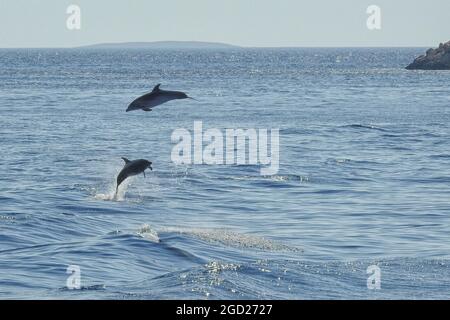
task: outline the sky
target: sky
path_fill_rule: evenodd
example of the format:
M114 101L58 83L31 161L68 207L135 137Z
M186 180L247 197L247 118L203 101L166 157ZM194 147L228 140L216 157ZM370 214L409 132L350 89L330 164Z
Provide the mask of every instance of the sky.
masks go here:
M98 43L113 42L139 42L172 40L181 41L204 41L221 42L244 46L261 47L336 47L363 46L363 47L390 46L433 47L450 40L450 0L249 0L65 0L0 0L0 47L73 47ZM72 4L79 6L81 13L81 28L77 30L69 30L65 24L69 16L65 10ZM381 30L368 30L366 23L369 16L366 11L370 5L377 5L381 10Z

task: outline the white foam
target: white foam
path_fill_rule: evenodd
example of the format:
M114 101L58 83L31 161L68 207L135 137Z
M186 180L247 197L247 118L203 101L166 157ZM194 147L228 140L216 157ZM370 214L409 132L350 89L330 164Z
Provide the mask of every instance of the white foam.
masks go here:
M157 231L152 229L148 224L144 224L138 229L137 234L143 238L144 238L153 242L159 243L160 241L159 235L158 235Z
M116 183L114 182L111 183L108 188L109 189L107 193L100 193L96 191L94 193L94 198L97 200L112 201L116 201L120 202L125 201L125 198L126 192L131 183L133 179L134 178L129 178L125 181L119 186L117 194L116 193Z
M224 229L208 229L194 228L190 229L186 228L173 228L169 227L162 230L162 231L182 234L194 237L205 241L219 243L226 246L241 248L250 248L271 251L286 251L297 252L302 250L296 247L289 246L284 244L261 237L247 234L240 233Z

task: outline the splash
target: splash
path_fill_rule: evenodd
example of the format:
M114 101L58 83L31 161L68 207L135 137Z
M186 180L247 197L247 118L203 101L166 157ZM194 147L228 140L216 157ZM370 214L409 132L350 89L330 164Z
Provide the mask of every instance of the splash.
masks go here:
M144 224L138 229L137 234L138 235L143 238L144 238L153 242L159 243L160 241L159 235L158 235L157 231L152 229L149 224Z
M267 179L269 180L281 182L286 181L297 181L302 183L303 182L310 182L310 178L308 176L296 175L293 174L289 175L279 175L267 176L263 176L263 179Z
M219 273L223 271L236 271L241 268L241 264L227 263L222 263L219 261L211 261L204 266L210 274L215 273Z
M106 193L100 193L95 190L94 195L93 195L96 200L113 201L121 202L126 200L125 199L126 192L131 183L133 179L134 178L128 178L127 180L120 185L116 195L116 184L115 182L111 183L108 187L108 192Z

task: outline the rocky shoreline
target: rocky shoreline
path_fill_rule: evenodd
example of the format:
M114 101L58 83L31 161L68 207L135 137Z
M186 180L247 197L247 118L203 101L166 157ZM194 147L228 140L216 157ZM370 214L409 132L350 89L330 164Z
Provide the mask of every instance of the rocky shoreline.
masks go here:
M437 49L431 48L427 50L425 55L422 55L417 58L410 64L405 69L412 70L450 70L450 42L449 40L446 44L441 43Z

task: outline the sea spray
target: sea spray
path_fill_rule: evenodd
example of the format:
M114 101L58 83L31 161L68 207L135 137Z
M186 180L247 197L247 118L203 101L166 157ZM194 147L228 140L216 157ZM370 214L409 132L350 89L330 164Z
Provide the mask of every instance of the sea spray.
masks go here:
M116 183L115 181L111 183L108 187L108 189L107 193L96 193L94 194L94 198L98 200L112 201L116 201L120 202L125 201L125 196L128 188L132 183L134 179L135 178L131 178L126 182L121 184L117 190L117 194L116 191Z

